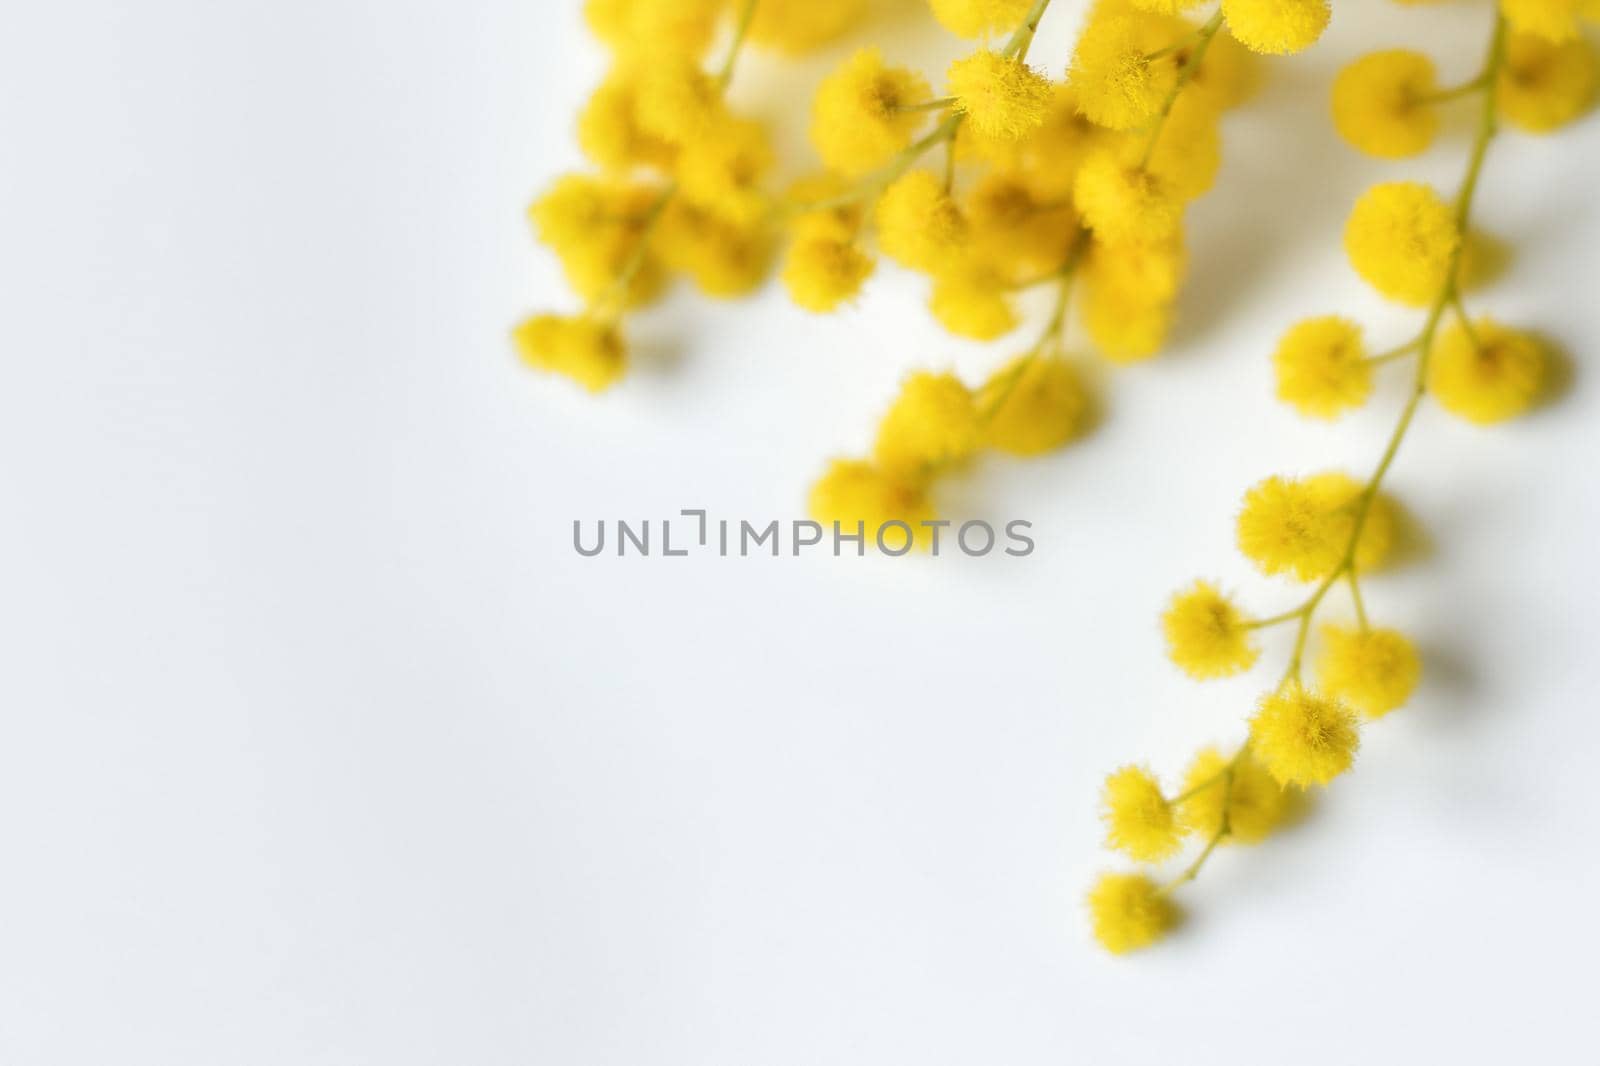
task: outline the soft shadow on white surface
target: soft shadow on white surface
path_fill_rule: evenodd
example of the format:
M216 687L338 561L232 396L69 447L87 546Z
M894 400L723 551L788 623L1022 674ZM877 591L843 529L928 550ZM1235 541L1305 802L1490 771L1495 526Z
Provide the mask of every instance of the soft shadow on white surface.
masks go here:
M519 314L569 300L520 218L533 189L576 161L569 121L603 60L582 38L575 5L542 3L84 3L19 9L0 42L0 258L8 387L0 393L5 741L0 747L0 1062L24 1064L502 1064L1103 1063L1568 1058L1585 1034L1578 973L1595 949L1596 564L1595 395L1583 367L1559 406L1488 432L1425 410L1393 476L1436 548L1418 567L1372 584L1370 606L1430 649L1429 680L1415 705L1371 730L1357 769L1279 840L1222 855L1187 895L1192 920L1166 948L1111 960L1088 944L1079 899L1105 856L1093 810L1100 775L1134 758L1174 774L1196 746L1237 738L1260 678L1197 688L1162 662L1154 615L1172 588L1209 574L1269 605L1291 594L1251 576L1230 548L1231 515L1242 488L1268 472L1371 465L1401 396L1393 378L1373 409L1329 428L1303 423L1271 402L1266 352L1292 319L1338 309L1401 337L1414 319L1367 294L1340 260L1337 230L1366 183L1406 175L1453 186L1462 165L1459 135L1410 164L1363 162L1333 141L1323 95L1339 63L1380 41L1447 50L1446 82L1477 62L1486 8L1344 4L1313 54L1272 64L1263 97L1228 121L1220 186L1192 212L1194 274L1171 356L1108 378L1105 425L1079 447L1038 463L987 462L958 498L989 517L1032 519L1040 550L1020 560L577 559L569 546L572 519L656 517L699 506L729 518L789 518L827 455L863 450L873 421L907 367L953 364L975 379L1009 350L953 344L926 320L921 283L886 270L860 309L830 320L800 314L776 290L734 307L679 296L635 324L640 372L599 400L515 367L504 334ZM1503 137L1484 176L1482 220L1516 255L1478 307L1547 332L1583 363L1600 333L1585 287L1600 239L1600 120L1554 138ZM827 57L788 71L752 65L739 91L756 110L789 108L827 67ZM1034 56L1064 56L1072 19L1053 13ZM937 39L925 30L890 49L906 56Z

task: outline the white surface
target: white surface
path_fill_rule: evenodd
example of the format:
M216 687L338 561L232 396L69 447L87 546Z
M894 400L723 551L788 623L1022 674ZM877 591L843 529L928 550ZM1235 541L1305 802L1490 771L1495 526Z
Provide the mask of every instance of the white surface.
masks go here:
M408 0L394 4L82 0L13 6L0 45L1 450L0 1060L9 1066L430 1063L668 1066L1429 1061L1577 1060L1589 1043L1596 881L1596 388L1585 371L1561 405L1515 426L1481 432L1426 409L1392 479L1438 544L1432 559L1370 587L1371 608L1427 645L1429 678L1414 706L1370 731L1358 765L1305 825L1258 849L1224 852L1186 896L1193 921L1162 949L1116 961L1089 945L1079 899L1105 855L1093 809L1100 776L1131 758L1175 774L1194 746L1232 741L1267 674L1205 688L1163 663L1153 620L1166 594L1196 574L1217 575L1269 608L1292 594L1252 578L1230 547L1230 518L1242 488L1267 472L1371 466L1400 398L1395 378L1371 411L1326 429L1272 403L1265 354L1286 322L1325 309L1358 314L1381 340L1404 337L1415 319L1370 297L1340 260L1337 229L1356 192L1384 176L1422 176L1453 186L1463 161L1460 130L1420 161L1378 166L1336 144L1322 102L1333 69L1376 42L1431 43L1450 81L1477 63L1486 9L1343 4L1318 50L1272 66L1266 92L1228 122L1226 170L1191 218L1196 277L1172 354L1110 380L1106 426L1085 444L1044 462L988 462L946 502L951 512L1034 520L1040 549L1028 560L576 559L568 543L573 517L656 517L695 505L729 517L792 517L825 455L858 450L904 369L953 362L975 379L1007 350L953 345L925 321L920 284L888 270L856 314L814 320L770 292L748 305L713 306L684 294L635 323L637 343L660 354L599 401L513 366L504 332L521 313L568 300L519 216L531 192L575 160L569 117L602 67L570 3ZM1592 297L1600 120L1551 139L1507 136L1492 150L1480 217L1517 250L1511 272L1476 306L1543 331L1583 357L1600 343ZM764 114L809 91L827 58L799 67L749 66L740 99ZM1059 68L1071 19L1053 13L1035 56Z

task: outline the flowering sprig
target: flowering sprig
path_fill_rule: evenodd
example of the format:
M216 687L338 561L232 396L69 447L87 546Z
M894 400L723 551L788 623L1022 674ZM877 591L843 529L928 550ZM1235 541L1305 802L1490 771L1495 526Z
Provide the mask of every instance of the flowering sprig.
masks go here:
M588 0L584 12L592 28L613 50L613 69L578 117L578 143L603 173L564 175L528 211L538 237L558 254L568 281L585 303L579 314L535 314L514 329L514 345L526 366L567 376L594 392L608 388L624 374L627 350L621 325L626 314L658 299L671 275L687 276L708 297L731 298L746 295L762 283L771 260L773 199L763 186L775 162L769 136L762 124L732 112L725 99L739 58L749 42L788 52L803 52L836 38L862 13L863 0L741 0L733 7L727 47L713 69L702 61L724 20L725 0Z
M1175 597L1161 620L1171 658L1195 679L1230 676L1251 668L1260 656L1252 637L1262 628L1294 624L1293 650L1277 687L1260 698L1245 742L1226 760L1209 748L1190 765L1183 792L1168 800L1148 770L1126 767L1108 778L1103 799L1109 845L1138 861L1157 862L1179 851L1184 834L1195 833L1205 841L1193 863L1164 884L1143 873L1102 875L1088 898L1096 938L1117 954L1158 941L1177 919L1172 893L1197 875L1222 842L1258 840L1280 824L1302 790L1327 784L1350 768L1360 743L1360 718L1377 719L1406 703L1421 678L1421 660L1412 642L1397 630L1372 625L1361 596L1361 576L1383 564L1394 538L1397 510L1382 488L1425 396L1474 423L1494 422L1525 412L1541 398L1548 376L1549 358L1533 336L1469 316L1464 304L1472 212L1487 150L1502 119L1531 130L1546 130L1579 114L1594 89L1594 55L1582 41L1507 33L1518 0L1496 15L1483 70L1461 86L1440 90L1433 83L1431 62L1416 53L1378 52L1342 71L1332 94L1335 122L1346 141L1383 159L1414 154L1427 146L1437 125L1436 109L1451 100L1478 97L1478 121L1464 176L1452 205L1422 184L1379 184L1360 197L1344 230L1345 249L1357 273L1387 297L1427 308L1416 336L1381 354L1367 356L1358 326L1336 315L1304 321L1287 332L1274 356L1279 396L1309 416L1327 418L1364 402L1372 393L1374 371L1393 362L1415 360L1407 398L1373 472L1362 484L1339 473L1300 479L1270 477L1247 492L1237 528L1239 548L1260 570L1314 583L1311 593L1290 610L1256 621L1213 585L1201 581ZM1357 624L1325 626L1314 684L1306 684L1302 670L1312 629L1330 591L1341 583L1349 590Z
M934 3L940 22L964 37L995 31L1008 11L1018 17L1003 47L980 50L951 64L947 95L936 97L920 74L888 65L876 49L859 52L822 83L817 97L811 138L833 176L806 185L792 197L792 230L783 277L797 304L823 313L853 301L877 266L871 248L932 280L930 308L940 323L957 336L990 341L1010 334L1021 323L1012 298L1022 290L1050 284L1057 294L1042 336L972 390L950 373L910 375L880 426L871 459L834 459L810 495L812 518L845 526L928 520L936 478L986 446L1019 455L1037 455L1081 436L1092 404L1066 332L1073 305L1095 351L1117 365L1153 356L1164 342L1187 263L1181 225L1186 204L1210 189L1220 162L1219 117L1247 96L1252 82L1247 50L1226 33L1226 7L1198 25L1181 18L1166 0L1104 0L1092 11L1063 81L1053 83L1026 62L1049 0L1021 3ZM946 149L942 169L918 166L940 145ZM980 173L963 194L957 160Z

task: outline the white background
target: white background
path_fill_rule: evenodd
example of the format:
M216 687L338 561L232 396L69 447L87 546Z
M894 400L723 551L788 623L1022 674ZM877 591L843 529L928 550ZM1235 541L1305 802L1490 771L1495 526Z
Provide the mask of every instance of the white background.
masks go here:
M1262 96L1228 120L1220 187L1190 213L1194 272L1170 355L1106 379L1106 424L1084 444L1040 462L985 461L943 497L948 514L1033 520L1040 548L1030 559L578 559L569 545L573 518L658 518L697 505L729 518L794 518L825 456L865 450L874 420L908 367L954 365L975 382L1008 351L954 343L927 322L922 283L886 268L856 312L820 320L791 309L778 290L736 306L681 294L633 323L637 368L601 399L516 367L505 334L523 313L572 304L520 215L534 190L577 162L570 117L604 66L568 2L67 0L10 7L0 45L0 456L0 1061L9 1066L293 1064L636 1066L1489 1061L1585 1058L1597 919L1597 393L1586 370L1557 406L1512 426L1478 430L1426 408L1392 478L1435 545L1429 558L1369 586L1372 611L1426 646L1428 677L1414 705L1368 731L1359 762L1302 826L1259 848L1224 851L1185 895L1190 922L1159 950L1113 960L1088 941L1081 893L1107 864L1094 809L1101 775L1133 759L1173 776L1198 745L1230 742L1287 649L1275 636L1258 675L1202 688L1164 663L1154 619L1167 593L1199 574L1220 578L1266 612L1295 595L1252 576L1230 547L1238 494L1265 473L1370 468L1397 408L1403 381L1389 376L1371 410L1330 427L1303 422L1271 401L1267 355L1281 328L1304 314L1341 310L1369 323L1376 346L1408 337L1417 319L1368 295L1340 259L1338 228L1358 190L1385 177L1458 180L1470 105L1427 157L1396 165L1362 160L1335 141L1325 91L1339 63L1379 43L1427 44L1452 83L1477 65L1489 13L1481 3L1407 9L1350 0L1313 53L1271 64ZM1593 300L1600 120L1551 138L1503 137L1482 184L1482 224L1515 249L1509 270L1476 306L1546 333L1581 364L1600 342ZM738 101L799 139L804 99L840 51L794 66L757 58L740 71ZM894 59L953 55L923 19L875 27ZM1034 57L1060 74L1077 8L1050 15Z

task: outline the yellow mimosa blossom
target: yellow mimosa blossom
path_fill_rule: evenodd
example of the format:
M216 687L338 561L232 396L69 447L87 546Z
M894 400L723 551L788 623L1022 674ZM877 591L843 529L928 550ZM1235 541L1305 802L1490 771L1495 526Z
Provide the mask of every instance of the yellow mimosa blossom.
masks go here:
M921 547L927 543L928 528L921 524L936 518L922 482L896 476L862 460L834 459L812 488L808 500L808 513L812 519L830 528L837 522L844 533L854 533L860 526L870 544L881 527L888 522L903 522L911 528L914 545ZM902 541L895 539L892 544L897 548Z
M833 312L842 304L855 298L876 267L874 260L853 243L826 236L801 238L792 245L786 254L782 279L793 301L802 308L819 313Z
M1368 508L1354 559L1355 568L1361 572L1378 570L1387 562L1396 539L1399 520L1396 504L1386 495L1380 492L1375 494ZM1347 545L1353 531L1356 512L1365 486L1345 473L1335 471L1318 474L1305 479L1305 483L1324 509L1340 527L1340 540ZM1325 570L1314 577L1327 576Z
M1241 43L1255 52L1276 55L1295 53L1304 49L1319 39L1327 25L1331 14L1329 0L1223 0L1221 7L1229 32Z
M1026 183L1035 199L1051 201L1069 201L1077 167L1107 133L1080 112L1076 91L1065 82L1052 84L1052 99L1047 108L1043 123L1019 144L1008 144L1007 168L1016 179Z
M1010 361L995 372L981 388L975 401L983 415L983 444L1017 456L1036 456L1061 447L1079 434L1090 414L1090 398L1081 376L1068 361L1058 356L1024 355Z
M1365 403L1373 389L1372 365L1367 362L1360 326L1340 316L1323 316L1302 321L1290 329L1280 341L1273 357L1278 398L1308 416L1329 419Z
M1127 0L1131 6L1140 10L1155 14L1172 16L1199 5L1206 0Z
M1263 696L1250 723L1250 750L1279 784L1300 786L1325 785L1349 768L1359 747L1359 728L1357 716L1337 699L1309 692L1295 684L1282 691Z
M1304 581L1324 577L1338 565L1347 549L1349 526L1338 511L1329 509L1327 493L1314 486L1310 479L1300 480L1271 476L1251 488L1246 494L1236 525L1239 550L1268 576L1286 572Z
M874 448L874 456L881 469L902 476L921 475L934 468L966 458L976 450L981 440L981 430L973 395L954 374L919 371L905 379L899 394L880 424Z
M1597 68L1595 49L1588 41L1579 38L1556 44L1535 35L1514 33L1507 40L1505 63L1497 78L1496 100L1499 112L1508 122L1528 132L1545 133L1566 124L1588 109L1596 96Z
M1347 142L1364 153L1381 158L1405 158L1426 150L1436 135L1439 122L1438 108L1426 98L1438 90L1433 60L1421 53L1398 49L1370 53L1343 68L1335 80L1332 93L1332 110L1335 127Z
M1413 306L1426 306L1438 296L1446 281L1461 237L1452 210L1430 186L1414 182L1392 182L1372 186L1358 199L1345 225L1344 244L1349 260L1359 275L1386 297Z
M1093 934L1102 947L1115 954L1124 954L1150 945L1161 939L1178 922L1177 910L1154 882L1142 874L1108 874L1100 876L1088 896Z
M1113 150L1102 150L1090 156L1080 167L1074 186L1074 203L1085 224L1103 241L1113 243L1163 240L1175 233L1181 218L1182 204L1163 180L1148 171L1125 162Z
M1414 646L1401 632L1387 628L1361 629L1329 625L1322 629L1323 649L1317 661L1318 690L1345 701L1368 718L1376 719L1403 705L1415 689L1421 674L1421 660Z
M1259 85L1260 59L1226 32L1215 36L1191 79L1190 86L1185 90L1223 110L1236 107L1249 99ZM1190 48L1180 44L1172 59L1175 69L1187 60Z
M814 206L835 200L850 187L846 180L836 175L824 173L805 177L793 183L784 194L784 201L798 212L790 225L796 238L830 238L837 241L851 241L858 235L865 221L867 211L858 200L836 202L819 208Z
M1095 290L1127 294L1139 301L1150 303L1166 303L1175 298L1187 271L1188 260L1181 230L1175 230L1172 234L1158 240L1121 243L1093 242L1083 267L1086 283Z
M1253 666L1259 655L1248 621L1230 599L1209 582L1198 581L1173 598L1161 620L1169 657L1189 676L1201 680L1232 676Z
M1078 106L1091 121L1108 129L1127 130L1142 126L1156 114L1177 76L1174 69L1151 60L1137 21L1108 7L1092 13L1074 53L1068 79L1078 99Z
M811 51L835 40L860 19L867 7L867 0L759 0L755 5L748 35L752 42L787 54L796 55Z
M938 178L930 172L918 170L904 175L888 188L878 203L875 214L880 247L892 258L911 269L933 273L945 266L952 256L960 252L968 237L968 225L959 208L946 192Z
M619 332L610 324L585 317L572 317L544 314L532 317L519 324L513 332L513 342L522 361L531 368L565 375L592 392L602 391L622 376L625 360L625 348Z
M1292 797L1247 749L1232 762L1231 784L1226 774L1231 763L1213 747L1201 751L1190 764L1183 782L1183 800L1178 805L1180 823L1191 832L1209 840L1220 831L1225 808L1229 831L1226 840L1248 844L1257 843L1271 834L1289 813Z
M1153 357L1164 342L1171 325L1172 305L1170 301L1105 282L1103 274L1090 274L1086 279L1081 319L1100 355L1117 365L1129 365Z
M1170 195L1181 201L1193 200L1210 190L1221 163L1221 141L1218 123L1220 116L1214 104L1205 96L1184 93L1177 98L1161 130L1146 168ZM1137 132L1122 136L1122 158L1126 165L1137 166L1146 153L1148 134Z
M1490 318L1476 319L1470 332L1458 323L1442 331L1428 365L1428 389L1437 401L1448 411L1481 425L1512 419L1533 407L1541 397L1547 376L1547 357L1541 343L1531 335L1505 328Z
M929 306L937 320L948 330L957 336L980 341L993 340L1010 332L1020 323L1010 298L1010 290L1005 279L983 263L957 257L950 267L937 273Z
M596 35L619 53L641 56L660 56L665 53L696 57L703 53L711 39L725 0L586 0L584 11L587 22Z
M933 15L948 31L963 38L974 39L988 34L1008 32L1019 26L1030 10L1033 0L929 0Z
M1182 830L1177 824L1172 807L1164 797L1154 776L1142 768L1127 766L1108 776L1103 787L1101 815L1107 829L1107 846L1120 851L1129 857L1142 862L1159 862L1176 853L1181 845Z
M660 197L660 190L649 186L614 183L571 174L558 180L553 187L530 206L528 216L540 240L557 253L570 286L588 302L605 297L625 306L639 306L655 298L663 281L659 261L649 247L625 287L617 285L624 270L637 256L647 220Z
M1586 13L1583 0L1499 0L1499 8L1513 29L1521 33L1537 36L1556 43L1577 39L1581 32L1580 16Z
M599 166L616 171L641 166L667 167L675 156L673 146L641 130L637 122L637 78L629 74L615 72L594 93L579 115L577 129L578 142L585 155Z
M969 227L972 254L990 264L1016 282L1049 274L1063 263L1078 233L1078 223L1069 203L1042 203L1023 176L1009 173L990 173L975 183L965 198L964 207Z
M809 138L826 166L847 176L865 174L887 163L906 147L927 116L910 108L929 99L930 92L927 82L913 71L885 66L881 53L875 48L862 49L820 84L812 108Z
M662 214L654 243L668 268L688 275L704 295L727 299L747 295L761 283L772 256L772 238L761 221L742 226L681 199L674 199Z
M728 118L721 91L715 80L693 61L684 58L664 57L640 66L635 112L639 127L647 133L671 144L682 145L712 134Z
M675 171L684 198L707 211L739 224L754 223L767 211L769 204L758 185L773 164L773 153L765 128L758 122L730 117L712 127L705 135L683 145L677 157Z
M1005 141L1019 140L1043 124L1052 94L1051 82L1018 59L988 50L981 50L954 62L948 70L947 79L957 110L965 114L976 132L985 137Z

